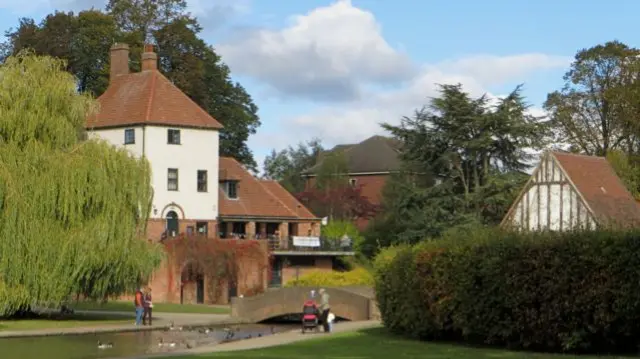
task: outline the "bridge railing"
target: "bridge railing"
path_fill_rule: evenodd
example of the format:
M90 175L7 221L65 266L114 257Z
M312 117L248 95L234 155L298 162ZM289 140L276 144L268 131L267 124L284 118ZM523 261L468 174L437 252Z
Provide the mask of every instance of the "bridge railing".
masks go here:
M268 238L269 248L272 251L283 251L306 252L353 252L353 247L351 241L344 241L344 240L320 237L319 239L319 243L313 243L313 245L300 245L294 240L294 236L288 236L290 237L282 238L272 237Z

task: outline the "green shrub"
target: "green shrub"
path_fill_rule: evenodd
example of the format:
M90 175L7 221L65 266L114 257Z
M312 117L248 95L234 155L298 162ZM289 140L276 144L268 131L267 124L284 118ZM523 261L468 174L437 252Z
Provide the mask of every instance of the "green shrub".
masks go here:
M373 286L374 282L372 274L364 268L357 268L347 272L338 272L334 271L330 272L317 270L304 275L295 280L290 281L286 283L285 287L304 286L317 287L321 287L362 286Z
M375 286L383 322L394 332L424 339L453 338L512 347L566 351L582 351L635 349L640 339L640 233L592 232L519 234L492 230L471 232L467 238L451 238L410 247L395 247L382 251L375 260Z

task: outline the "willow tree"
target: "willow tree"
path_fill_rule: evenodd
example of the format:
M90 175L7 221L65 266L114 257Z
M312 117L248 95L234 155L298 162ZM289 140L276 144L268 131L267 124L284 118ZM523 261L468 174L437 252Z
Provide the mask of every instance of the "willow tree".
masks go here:
M146 160L135 158L125 151L100 140L87 140L83 129L86 117L97 109L97 104L90 96L78 93L74 77L64 70L64 62L48 57L40 57L24 52L8 59L0 68L0 316L35 306L56 306L74 294L96 299L125 293L150 276L161 259L162 251L142 239L151 203L150 168Z

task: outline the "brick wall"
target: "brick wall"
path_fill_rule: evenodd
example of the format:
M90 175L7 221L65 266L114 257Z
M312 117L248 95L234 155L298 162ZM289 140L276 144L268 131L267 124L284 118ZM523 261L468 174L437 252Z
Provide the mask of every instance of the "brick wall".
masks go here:
M196 234L196 223L201 222L207 222L208 237L212 237L217 236L218 231L217 226L217 222L214 220L204 221L206 220L202 220L180 219L179 222L179 229L180 233L187 233L189 227L193 227L193 233ZM162 237L163 232L165 231L166 225L166 220L162 219L149 219L147 223L147 238L154 242L158 242Z
M297 227L298 225L298 235L301 236L306 236L310 233L308 232L311 231L311 236L319 236L320 234L320 222L318 221L314 221L312 222L298 222Z
M181 296L181 276L182 268L173 263L168 257L154 273L149 283L155 302L166 302L179 303ZM262 291L266 288L268 279L268 254L266 241L258 241L266 254L263 262L267 265L260 268L260 263L253 258L247 258L238 263L238 279L237 294L250 295L257 291ZM229 302L228 284L226 280L221 281L204 276L204 302L210 304L220 304ZM147 225L147 238L155 242L159 242L166 227L165 219L150 219ZM183 303L195 303L197 283L193 282L185 284L182 290ZM187 226L193 226L195 231L196 222L204 222L195 220L183 219L179 223L181 233L187 233ZM217 233L217 221L207 221L209 238L213 238ZM119 299L133 299L128 296Z

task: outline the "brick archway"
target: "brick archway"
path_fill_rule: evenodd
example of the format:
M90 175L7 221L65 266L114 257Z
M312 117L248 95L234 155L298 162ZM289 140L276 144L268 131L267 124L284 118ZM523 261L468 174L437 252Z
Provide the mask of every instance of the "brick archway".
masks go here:
M181 219L185 219L186 218L184 208L178 204L174 202L172 202L164 206L161 212L161 218L166 218L167 214L171 211L175 211L178 215L180 220Z

